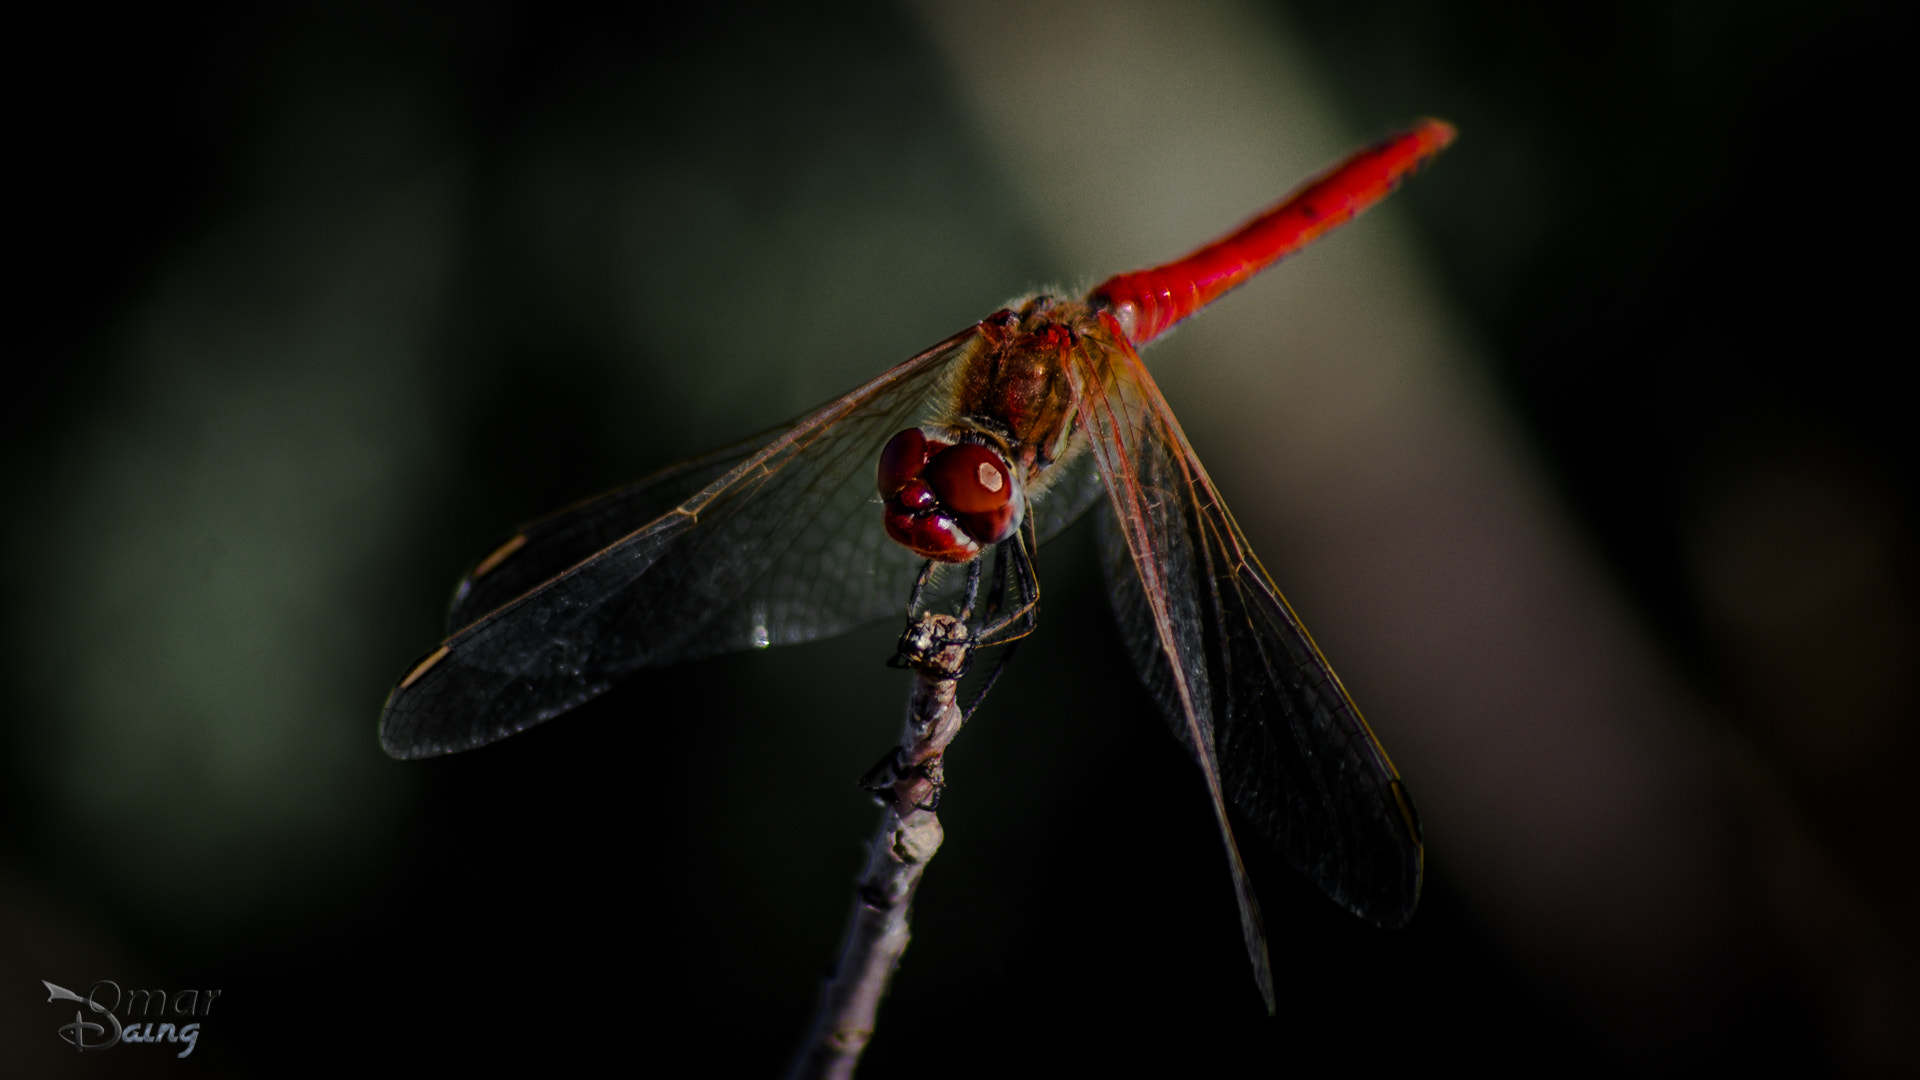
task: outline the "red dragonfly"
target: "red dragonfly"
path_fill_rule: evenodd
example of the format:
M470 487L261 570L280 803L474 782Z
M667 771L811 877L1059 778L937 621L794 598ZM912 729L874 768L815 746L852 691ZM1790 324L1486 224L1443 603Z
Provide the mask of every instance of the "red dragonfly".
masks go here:
M968 609L978 589L982 553L997 552L991 603L1008 587L1015 607L984 631L983 642L1013 640L1033 627L1038 590L1031 552L1095 504L1110 595L1137 670L1204 775L1230 862L1248 950L1270 1011L1274 998L1263 929L1226 812L1230 802L1299 870L1354 914L1388 927L1409 921L1424 873L1421 827L1401 779L1336 676L1250 548L1135 349L1379 200L1454 139L1451 125L1426 119L1348 159L1229 235L1172 264L1110 278L1079 301L1042 294L1013 303L790 425L671 468L529 526L479 563L460 584L449 615L450 637L406 674L385 702L380 734L387 753L408 759L467 750L518 732L582 704L634 669L837 634L916 605L936 567L965 563Z

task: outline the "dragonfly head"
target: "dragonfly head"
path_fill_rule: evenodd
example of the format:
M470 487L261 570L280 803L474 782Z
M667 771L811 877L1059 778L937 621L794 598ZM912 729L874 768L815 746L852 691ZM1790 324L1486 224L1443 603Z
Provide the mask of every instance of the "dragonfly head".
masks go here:
M1009 538L1019 527L1026 503L1017 474L998 450L975 440L948 442L929 437L921 428L908 428L894 435L881 452L876 484L884 501L883 522L889 537L925 558L962 564L978 556L983 548Z

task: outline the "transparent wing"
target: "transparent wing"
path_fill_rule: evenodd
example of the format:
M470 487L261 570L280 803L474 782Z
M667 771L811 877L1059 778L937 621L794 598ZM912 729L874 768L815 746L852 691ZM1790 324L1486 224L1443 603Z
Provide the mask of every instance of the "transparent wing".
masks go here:
M477 567L455 593L452 634L390 693L381 721L382 744L396 757L413 758L468 749L525 729L582 703L631 670L752 647L797 642L837 634L903 608L920 560L883 534L873 487L874 455L890 435L921 420L932 390L975 335L970 328L790 426L671 469L530 526Z
M1110 495L1099 529L1110 594L1129 650L1151 693L1206 775L1235 875L1249 951L1271 1005L1263 934L1223 805L1231 802L1287 860L1345 908L1380 925L1399 926L1410 918L1420 891L1423 861L1420 826L1401 780L1341 684L1254 555L1136 354L1127 348L1113 355L1114 372L1082 371L1078 416Z
M446 619L449 635L544 583L685 503L786 432L785 427L676 465L618 489L574 505L528 525L467 574L458 585Z
M1083 451L1071 454L1053 467L1047 486L1030 504L1029 511L1033 518L1037 543L1043 544L1076 521L1103 496L1105 487L1092 455Z

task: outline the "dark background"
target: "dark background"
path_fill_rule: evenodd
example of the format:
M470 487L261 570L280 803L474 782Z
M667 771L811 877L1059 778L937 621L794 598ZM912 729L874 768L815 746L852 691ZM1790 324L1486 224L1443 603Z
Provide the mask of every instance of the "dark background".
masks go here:
M806 409L1044 281L1123 269L1054 265L966 125L916 21L890 6L735 8L701 21L566 6L324 5L46 16L14 38L9 386L0 397L8 496L0 906L0 1056L79 1076L172 1067L149 1047L66 1057L37 980L224 989L188 1068L211 1075L321 1073L372 1061L543 1066L611 1057L639 1071L769 1075L801 1035L874 811L849 782L892 738L904 680L881 669L893 630L643 674L562 721L477 754L401 766L378 755L372 723L389 682L434 639L449 584L515 522ZM1386 935L1344 916L1262 851L1247 852L1274 939L1281 1017L1260 1015L1202 789L1121 660L1084 528L1048 548L1046 624L954 753L947 831L863 1076L1158 1068L1383 1071L1444 1062L1500 1070L1890 1073L1910 1064L1914 961L1915 849L1901 796L1916 704L1913 483L1898 262L1912 241L1900 149L1911 114L1911 37L1894 5L1681 3L1584 6L1359 2L1278 9L1359 138L1432 113L1467 137L1397 199L1571 513L1705 717L1704 737L1767 809L1729 815L1752 830L1736 963L1700 997L1597 995L1576 973L1516 952L1433 858L1424 906L1408 931Z

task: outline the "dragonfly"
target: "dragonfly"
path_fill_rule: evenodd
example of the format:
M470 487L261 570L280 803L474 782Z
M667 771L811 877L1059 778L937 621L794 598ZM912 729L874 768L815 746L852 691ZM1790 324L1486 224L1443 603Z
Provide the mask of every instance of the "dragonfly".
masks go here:
M526 526L465 575L450 606L448 637L404 675L385 702L379 733L386 752L403 760L464 751L507 737L574 708L638 669L838 634L915 607L945 568L963 567L970 610L986 552L996 553L991 601L1011 597L980 643L1011 642L1035 628L1039 590L1033 551L1096 505L1099 547L1113 608L1136 671L1202 774L1229 862L1247 950L1270 1013L1276 1005L1264 930L1229 817L1228 806L1335 902L1379 926L1404 926L1417 906L1423 875L1422 827L1404 783L1348 693L1254 553L1136 351L1218 298L1377 203L1455 139L1452 125L1427 118L1352 155L1229 234L1172 263L1112 277L1078 300L1042 293L1020 299L788 425L675 466Z

